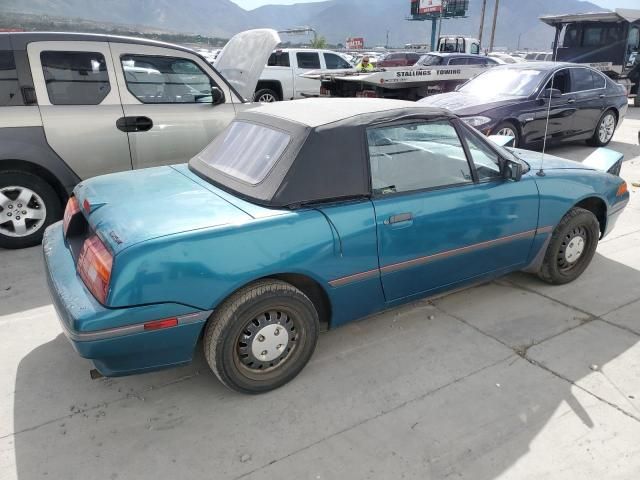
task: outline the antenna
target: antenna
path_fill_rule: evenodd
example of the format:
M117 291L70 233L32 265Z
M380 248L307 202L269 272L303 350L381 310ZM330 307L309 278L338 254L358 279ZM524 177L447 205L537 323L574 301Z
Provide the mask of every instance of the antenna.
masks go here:
M543 168L547 141L548 127L549 123L551 106L553 98L550 91L549 102L547 112L545 127L545 132L543 142L543 146L541 158L540 168L536 175L540 176L544 176L546 175ZM556 71L554 71L551 78L550 83L551 83L550 90L554 88L555 77ZM554 53L554 63L556 62L557 54L557 47Z

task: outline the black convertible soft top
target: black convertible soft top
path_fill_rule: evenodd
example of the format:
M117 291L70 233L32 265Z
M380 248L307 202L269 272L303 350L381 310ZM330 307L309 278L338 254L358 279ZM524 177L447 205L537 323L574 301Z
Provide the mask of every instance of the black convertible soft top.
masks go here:
M399 121L424 119L455 118L445 110L421 106L415 103L397 100L367 99L343 99L310 99L264 105L239 114L234 121L262 125L288 134L291 139L282 154L262 181L254 185L227 174L208 163L203 153L216 145L225 135L224 131L209 146L188 162L192 171L231 193L265 206L294 208L307 204L370 196L371 192L368 158L366 150L366 128L380 124Z

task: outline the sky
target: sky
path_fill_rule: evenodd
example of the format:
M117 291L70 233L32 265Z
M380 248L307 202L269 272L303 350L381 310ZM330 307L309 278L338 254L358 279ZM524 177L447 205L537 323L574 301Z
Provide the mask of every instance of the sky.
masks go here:
M231 0L245 9L252 9L267 4L282 4L305 3L312 1L319 1L317 0ZM639 0L590 0L590 1L603 7L604 8L612 9L617 8L640 8L639 4L640 4Z

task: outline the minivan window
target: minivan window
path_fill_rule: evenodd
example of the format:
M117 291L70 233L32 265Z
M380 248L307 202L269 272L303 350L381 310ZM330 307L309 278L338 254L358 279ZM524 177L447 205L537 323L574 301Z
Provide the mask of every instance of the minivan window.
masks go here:
M54 105L96 105L101 103L111 91L105 58L101 53L93 52L43 51L41 55L41 62L49 100Z
M299 52L296 54L297 58L298 67L302 69L319 69L321 68L319 56L318 52Z
M195 62L184 58L161 56L133 55L125 55L120 58L128 90L140 101L145 104L208 103L212 102L211 90L215 83Z
M0 51L0 106L18 105L22 105L22 100L19 94L19 85L13 51Z
M225 174L236 179L255 186L262 181L280 158L290 141L291 135L265 126L242 121L233 121L230 126L201 152L197 155L198 159Z

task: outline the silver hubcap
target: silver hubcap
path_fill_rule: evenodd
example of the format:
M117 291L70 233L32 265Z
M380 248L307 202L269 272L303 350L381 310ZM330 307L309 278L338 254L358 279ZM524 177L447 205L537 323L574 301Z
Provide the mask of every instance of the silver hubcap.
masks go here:
M237 349L238 359L243 366L256 374L268 372L276 368L288 359L298 343L298 333L295 322L288 312L280 310L270 310L255 317L245 327L238 340Z
M11 237L22 237L27 236L38 230L44 224L46 217L46 208L42 198L33 191L25 187L17 186L9 186L0 189L0 234Z
M579 236L571 239L565 249L565 259L567 263L573 263L577 261L583 253L585 244L583 237Z
M515 143L517 138L515 133L512 129L508 128L501 128L497 133L497 135L502 136L506 136L511 137L514 139L514 143Z
M599 132L599 138L602 143L607 143L611 139L614 134L615 130L615 117L611 114L607 114L603 119L600 125Z
M289 339L289 335L286 329L281 324L272 324L264 327L258 331L256 337L252 340L251 349L253 356L263 362L270 362L283 354L288 344Z
M264 94L262 94L258 99L259 102L264 103L272 103L277 101L277 100L272 94L266 93Z

